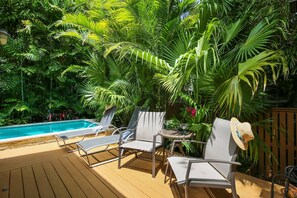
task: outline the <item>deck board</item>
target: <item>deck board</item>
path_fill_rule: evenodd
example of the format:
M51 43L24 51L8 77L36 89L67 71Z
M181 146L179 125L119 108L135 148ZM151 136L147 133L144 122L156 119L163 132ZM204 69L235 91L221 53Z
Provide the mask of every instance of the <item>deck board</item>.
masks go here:
M9 190L10 178L10 171L2 171L4 172L0 172L0 197L3 198L8 198L9 194Z
M69 193L61 180L58 174L55 170L51 162L43 162L42 165L45 171L50 184L54 193L56 197L70 198L71 197Z
M23 186L22 178L22 174L21 169L15 169L11 171L11 175L10 188L10 193L9 193L11 198L20 198L24 197Z
M165 167L159 166L156 177L152 179L151 172L151 163L140 159L136 159L133 154L125 156L122 160L122 168L118 170L116 161L92 168L89 168L83 160L79 157L77 152L69 153L60 148L54 143L47 143L33 146L29 146L13 149L8 149L0 151L0 190L0 197L6 198L17 197L79 197L109 197L113 198L120 197L157 197L175 198L184 196L184 192L183 187L175 184L170 188L168 180L164 185L164 171ZM236 179L237 192L240 198L261 197L270 197L270 183L262 180L238 173ZM224 198L231 198L231 191L223 189L210 189L210 194L203 188L189 188L190 197L209 198L211 194L215 197ZM114 149L94 156L101 161L118 155L118 150ZM281 197L278 193L275 197Z
M39 191L40 197L53 198L55 197L50 184L48 180L47 176L41 164L39 162L38 164L35 164L31 167L33 167L33 171L35 175L35 178L37 185Z
M31 166L26 166L21 169L22 171L23 181L25 181L24 184L24 193L25 197L36 198L40 197L39 196L38 190L33 171Z
M60 160L55 160L51 162L53 163L53 165L60 177L72 197L86 197L86 196L80 187L76 182L77 181L73 180L72 176L68 171L63 165Z

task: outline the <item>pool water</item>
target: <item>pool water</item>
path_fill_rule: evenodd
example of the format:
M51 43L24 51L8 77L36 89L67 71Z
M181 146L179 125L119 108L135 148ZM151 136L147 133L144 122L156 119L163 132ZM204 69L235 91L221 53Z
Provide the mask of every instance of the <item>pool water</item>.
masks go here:
M97 124L93 122L84 120L73 120L69 121L66 121L50 122L33 124L19 125L4 127L0 127L0 141L3 140L12 138L16 138L32 136L51 134L55 134L59 132L65 132L75 130L88 128L97 126Z

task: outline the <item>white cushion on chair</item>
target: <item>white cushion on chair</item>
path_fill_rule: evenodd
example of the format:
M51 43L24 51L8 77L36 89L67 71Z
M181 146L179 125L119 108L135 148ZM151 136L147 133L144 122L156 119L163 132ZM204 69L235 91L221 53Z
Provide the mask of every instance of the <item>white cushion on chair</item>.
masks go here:
M217 171L213 166L206 162L204 163L193 163L191 168L191 172L190 173L189 178L199 178L200 181L191 181L189 185L203 186L207 186L211 187L212 185L215 186L231 186L230 182ZM200 160L196 158L180 157L169 157L168 160L173 171L176 177L178 185L179 184L184 184L185 182L185 178L189 160Z
M152 152L153 148L153 142L140 141L136 140L134 141L132 141L121 145L120 147L126 149L126 148L130 149L134 149L148 152ZM156 148L160 147L161 145L162 147L162 144L157 142L156 144Z

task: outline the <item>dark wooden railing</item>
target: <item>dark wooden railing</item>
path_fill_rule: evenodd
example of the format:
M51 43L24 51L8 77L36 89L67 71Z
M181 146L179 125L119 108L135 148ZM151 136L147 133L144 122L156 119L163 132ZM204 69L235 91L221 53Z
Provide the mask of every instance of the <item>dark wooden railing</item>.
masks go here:
M272 108L268 113L259 114L258 121L271 118L272 122L268 123L265 127L254 127L253 131L254 130L265 143L271 151L278 162L276 162L271 155L264 153L262 147L260 147L258 167L258 173L264 177L269 178L273 175L279 173L284 173L284 170L287 165L297 165L297 139L296 141L297 133L297 127L296 123L297 117L297 108Z

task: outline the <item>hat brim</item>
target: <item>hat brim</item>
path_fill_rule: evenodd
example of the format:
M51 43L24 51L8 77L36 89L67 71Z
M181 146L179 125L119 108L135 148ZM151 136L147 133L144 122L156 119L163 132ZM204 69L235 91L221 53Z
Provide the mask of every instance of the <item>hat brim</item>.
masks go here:
M233 139L240 149L241 148L243 150L247 150L248 146L248 144L246 143L244 144L239 138L236 132L237 131L236 126L237 124L241 123L238 119L233 117L234 118L231 118L230 124L231 132Z

